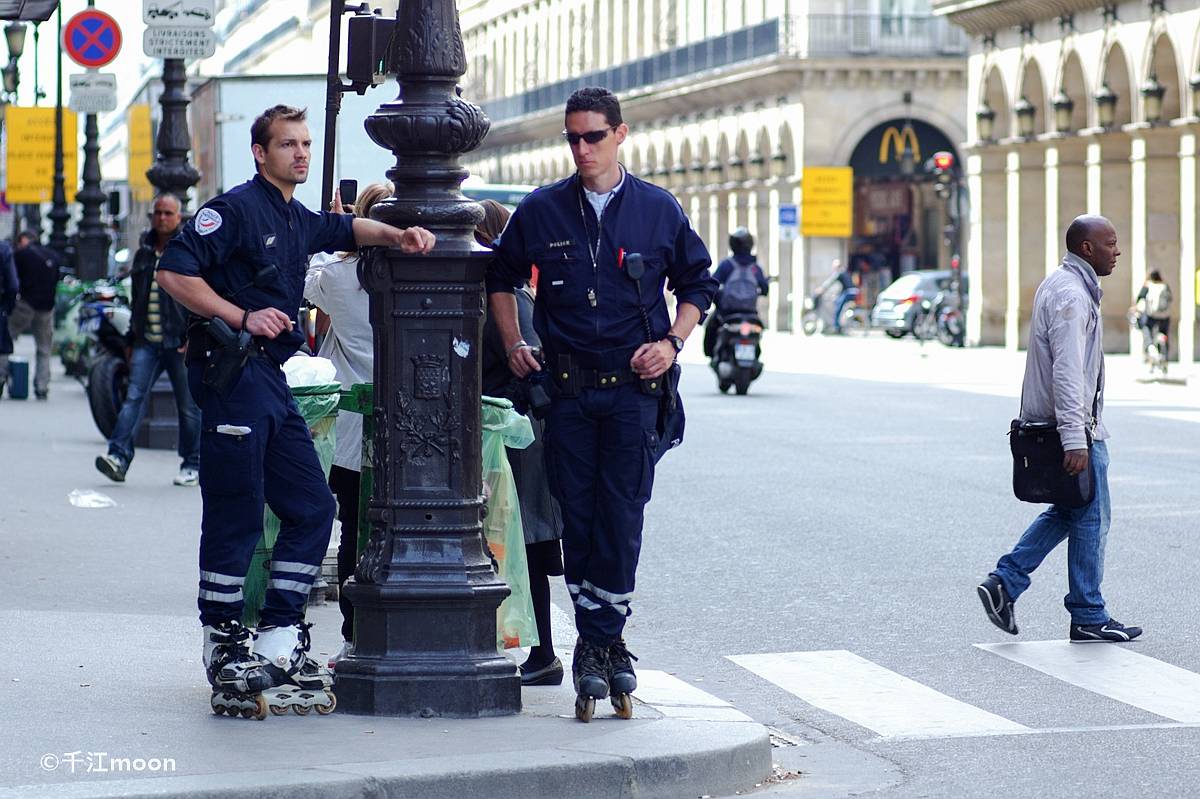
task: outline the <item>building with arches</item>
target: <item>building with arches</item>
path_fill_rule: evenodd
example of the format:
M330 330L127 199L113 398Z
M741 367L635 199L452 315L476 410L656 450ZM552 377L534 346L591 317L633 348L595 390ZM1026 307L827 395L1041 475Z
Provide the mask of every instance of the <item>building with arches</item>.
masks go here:
M1172 355L1187 363L1196 359L1197 132L1200 128L1200 3L1156 0L935 0L933 8L970 34L969 83L970 100L967 180L972 200L967 256L970 274L969 339L973 342L1025 347L1034 292L1040 280L1061 261L1065 228L1078 213L1100 213L1114 221L1123 254L1116 272L1104 281L1103 313L1107 351L1128 353L1140 340L1124 318L1149 270L1159 269L1175 294Z
M493 125L481 148L464 159L469 169L490 183L545 184L572 173L570 152L560 138L564 101L578 86L604 85L618 94L632 133L622 148L624 164L633 173L672 190L717 261L726 255L728 232L741 224L754 232L759 260L775 282L767 322L778 329L792 329L806 293L828 275L831 261L868 247L892 259L891 268L949 265L949 252L942 242L945 206L934 198L920 162L932 149L966 141L966 39L959 29L931 13L930 0L466 0L458 5L469 67L462 93L487 111ZM873 172L856 180L853 235L845 238L786 237L779 227L779 206L802 203L802 178L805 167L854 165Z

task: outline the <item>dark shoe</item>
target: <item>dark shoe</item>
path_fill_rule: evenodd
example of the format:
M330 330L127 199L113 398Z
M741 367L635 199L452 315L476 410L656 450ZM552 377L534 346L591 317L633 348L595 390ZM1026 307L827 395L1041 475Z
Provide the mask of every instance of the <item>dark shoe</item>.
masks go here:
M564 668L559 658L555 657L550 663L535 669L527 669L526 664L519 666L522 686L556 686L562 683L564 676Z
M1080 625L1072 623L1070 627L1070 640L1074 643L1101 642L1128 642L1141 635L1143 631L1140 627L1132 626L1125 626L1111 617L1107 623L1094 625Z
M35 391L35 396L37 400L42 401L46 401L48 398L48 391Z
M1012 635L1018 635L1018 629L1015 620L1014 604L999 578L994 575L989 575L984 581L977 586L977 592L982 602L988 619L1001 630Z
M96 468L103 474L111 480L115 482L124 482L126 474L127 468L119 459L111 455L98 456L95 461Z
M609 648L608 652L609 660L609 672L608 681L613 694L632 694L637 688L636 676L631 662L639 659L627 650L623 637L617 639Z
M609 692L608 677L608 651L606 647L590 642L579 636L575 646L572 669L574 685L577 695L600 699L607 697Z

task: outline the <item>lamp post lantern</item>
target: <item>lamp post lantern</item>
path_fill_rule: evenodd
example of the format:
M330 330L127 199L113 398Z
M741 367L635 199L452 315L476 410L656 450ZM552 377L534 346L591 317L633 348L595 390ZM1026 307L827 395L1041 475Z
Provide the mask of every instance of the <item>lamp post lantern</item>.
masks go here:
M1074 101L1064 92L1066 91L1061 88L1051 101L1055 116L1055 128L1058 133L1067 133L1072 131L1072 116L1074 108Z
M1143 99L1145 121L1150 124L1157 124L1162 121L1163 105L1163 99L1165 92L1165 88L1157 79L1156 75L1151 73L1138 89Z
M981 142L988 142L992 141L994 128L994 122L996 114L995 110L991 108L986 101L982 101L975 112L977 128L977 139Z
M397 249L374 249L359 267L360 280L370 295L370 316L374 334L374 489L367 514L371 537L345 590L356 611L354 654L338 663L339 710L371 715L475 717L516 713L520 711L520 682L514 665L496 650L496 610L509 591L493 570L482 539L481 340L484 297L483 276L491 254L474 245L472 231L482 218L482 208L462 195L460 185L467 174L457 157L478 147L491 125L481 110L458 96L455 83L466 72L466 60L454 0L406 0L399 8L387 60L400 85L400 98L382 105L364 124L373 141L394 153L397 162L387 173L397 193L373 207L373 218L402 227L417 224L430 228L438 237L436 248L427 256L406 255Z
M1094 96L1097 106L1097 118L1099 127L1107 129L1113 126L1115 117L1115 108L1118 97L1108 85L1104 82Z

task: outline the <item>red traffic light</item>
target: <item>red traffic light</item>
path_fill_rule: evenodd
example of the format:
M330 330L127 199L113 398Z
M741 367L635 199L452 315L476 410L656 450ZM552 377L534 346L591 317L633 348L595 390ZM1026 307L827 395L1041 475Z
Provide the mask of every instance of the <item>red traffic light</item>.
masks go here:
M948 171L953 168L955 159L953 154L945 151L938 151L931 157L935 168L940 171Z

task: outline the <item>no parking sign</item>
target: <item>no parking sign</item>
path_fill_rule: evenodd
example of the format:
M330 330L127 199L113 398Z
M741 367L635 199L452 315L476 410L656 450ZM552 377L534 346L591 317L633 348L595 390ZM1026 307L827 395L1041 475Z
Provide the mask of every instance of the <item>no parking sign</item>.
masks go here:
M63 32L63 48L71 59L79 65L88 68L98 68L109 64L116 56L121 48L122 38L120 28L115 19L109 15L92 7L73 15L65 26Z

